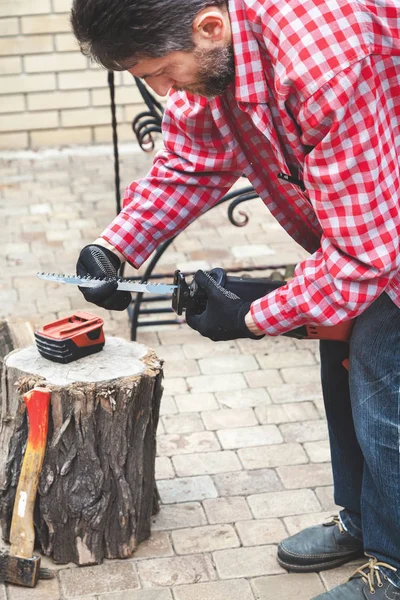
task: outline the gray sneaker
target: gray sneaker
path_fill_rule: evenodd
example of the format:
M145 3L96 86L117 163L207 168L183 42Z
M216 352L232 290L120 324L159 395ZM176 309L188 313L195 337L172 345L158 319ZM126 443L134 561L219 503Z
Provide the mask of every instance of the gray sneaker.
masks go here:
M338 516L334 516L329 522L308 528L284 540L279 544L277 558L279 564L286 570L296 572L314 572L334 568L364 555L363 543L352 536L344 529Z
M389 570L396 571L396 569L383 562L379 562L376 558L371 557L368 563L357 568L347 583L334 588L330 591L316 597L311 600L400 600L400 588L396 587L388 580L387 576L380 572L379 568L383 567Z

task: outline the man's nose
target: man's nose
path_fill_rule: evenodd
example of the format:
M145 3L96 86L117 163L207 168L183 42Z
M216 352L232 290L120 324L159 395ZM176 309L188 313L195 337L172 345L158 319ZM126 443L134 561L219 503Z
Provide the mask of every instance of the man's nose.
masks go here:
M147 78L146 82L157 95L162 96L167 96L169 89L175 85L175 81L169 77L163 76Z

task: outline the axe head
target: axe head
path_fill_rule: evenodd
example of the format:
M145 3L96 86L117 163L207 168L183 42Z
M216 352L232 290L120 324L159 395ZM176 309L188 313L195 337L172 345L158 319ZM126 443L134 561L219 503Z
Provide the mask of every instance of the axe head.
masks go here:
M22 558L11 555L7 553L0 553L0 581L31 588L35 587L40 576L40 567L41 559L38 555L31 558Z

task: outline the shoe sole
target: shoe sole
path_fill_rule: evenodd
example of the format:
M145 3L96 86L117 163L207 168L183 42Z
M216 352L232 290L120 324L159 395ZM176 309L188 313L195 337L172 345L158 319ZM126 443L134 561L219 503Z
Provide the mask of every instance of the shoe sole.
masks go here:
M356 554L347 556L328 561L330 562L311 564L306 565L292 564L284 561L277 555L277 560L280 566L281 566L286 570L290 572L317 572L334 568L338 567L346 563L361 557L365 555L362 553L358 553Z

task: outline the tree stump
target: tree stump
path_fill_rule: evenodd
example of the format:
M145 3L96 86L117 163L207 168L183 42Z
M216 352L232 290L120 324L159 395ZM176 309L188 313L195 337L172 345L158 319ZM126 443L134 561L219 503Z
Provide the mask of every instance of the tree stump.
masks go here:
M2 371L4 357L13 350L17 348L21 348L34 343L34 330L32 324L28 322L11 322L2 318L0 321L0 378Z
M0 519L4 539L8 541L16 488L27 437L27 418L22 395L36 386L45 386L51 389L51 401L47 447L35 505L35 521L36 541L45 555L50 556L58 563L73 562L80 565L99 564L105 558L124 558L132 556L139 543L150 536L151 518L159 509L159 499L155 479L156 435L162 391L162 364L154 353L141 344L108 337L103 351L68 364L58 364L42 358L34 346L12 352L5 357L3 367L0 442L3 452L0 456Z

